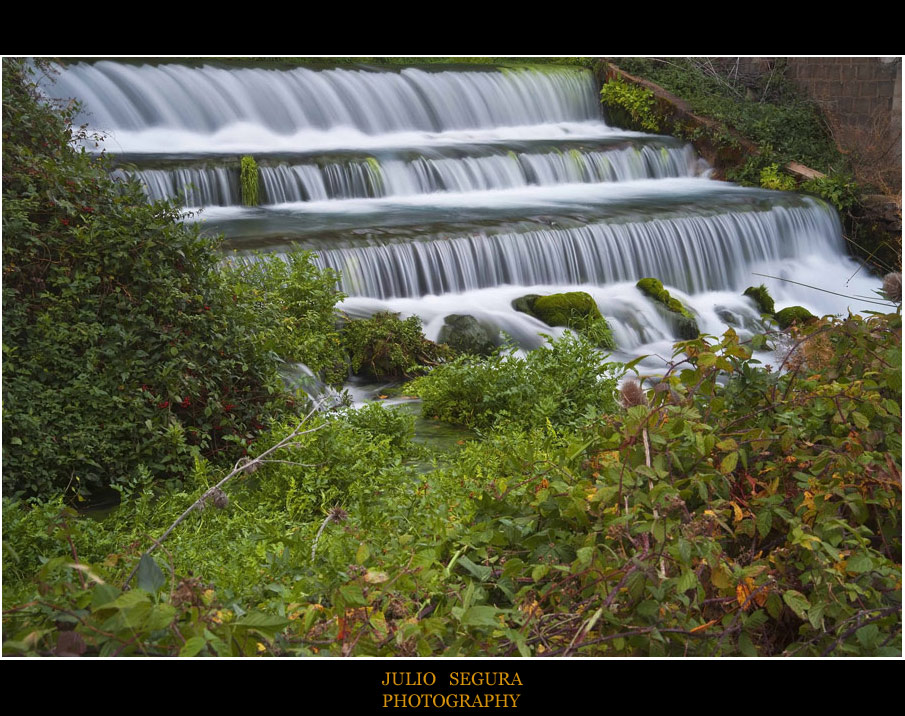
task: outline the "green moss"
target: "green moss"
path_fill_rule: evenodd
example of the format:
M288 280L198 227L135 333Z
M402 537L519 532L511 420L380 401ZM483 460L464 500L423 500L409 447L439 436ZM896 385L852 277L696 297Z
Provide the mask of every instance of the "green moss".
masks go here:
M614 350L616 346L610 326L599 310L596 303L590 295L584 292L568 292L546 296L531 294L512 300L512 305L514 309L532 316L551 326L566 326L583 334L595 342L598 347L607 350Z
M695 318L679 300L671 296L659 280L652 278L643 278L636 283L637 288L650 299L660 304L672 314L673 322L676 328L678 337L689 340L699 337L700 332Z
M241 157L240 180L243 205L256 207L259 203L258 180L258 167L253 157L249 155Z
M759 310L763 314L774 315L775 311L774 302L767 289L763 284L757 287L749 287L744 291L743 295L747 296L753 299L757 305Z
M806 323L816 317L806 309L800 306L792 306L781 310L775 314L775 318L782 330L786 329L794 323Z
M579 330L585 330L602 317L596 303L590 295L584 292L570 292L539 297L534 301L533 312L539 319L551 326L565 326Z

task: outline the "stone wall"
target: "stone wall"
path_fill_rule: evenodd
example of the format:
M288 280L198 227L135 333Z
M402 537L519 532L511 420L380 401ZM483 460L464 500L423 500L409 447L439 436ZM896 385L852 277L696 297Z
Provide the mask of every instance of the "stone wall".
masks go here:
M852 154L857 168L876 176L864 176L868 181L900 186L902 153L901 130L902 109L901 98L901 57L807 57L803 58L784 58L786 76L797 84L823 108L829 125L841 150ZM741 68L750 73L765 73L777 66L777 58L741 58Z

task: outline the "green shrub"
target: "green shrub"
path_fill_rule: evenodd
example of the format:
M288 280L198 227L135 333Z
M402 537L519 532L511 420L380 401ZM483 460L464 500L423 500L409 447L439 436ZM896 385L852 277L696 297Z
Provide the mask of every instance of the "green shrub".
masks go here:
M3 89L3 238L4 396L3 435L5 491L48 497L63 491L84 496L101 486L126 483L144 471L156 478L180 478L190 470L196 453L218 460L236 460L267 420L290 409L278 378L278 357L259 347L254 337L260 326L244 322L247 316L217 270L217 245L179 221L179 210L165 203L148 204L139 184L111 180L106 159L72 149L71 110L60 113L41 101L22 61L5 59Z
M504 424L522 428L543 427L548 421L557 426L566 426L577 423L587 413L596 414L610 410L615 406L614 390L618 368L606 362L592 341L578 334L568 333L546 346L533 351L523 357L498 355L483 359L466 356L434 369L429 375L410 383L410 390L423 398L423 415L482 429Z
M410 377L425 372L428 368L452 357L452 352L447 346L434 343L423 337L420 317L414 315L402 321L397 313L381 312L368 319L348 321L343 328L341 336L343 345L349 358L351 370L354 374L363 374L380 379Z
M829 202L840 212L849 212L859 204L861 191L856 183L849 178L838 175L830 175L809 180L803 183L799 189L803 192L817 196Z
M755 82L749 82L734 72L735 58L724 58L722 67L720 58L672 58L665 60L630 58L614 58L615 64L624 70L653 82L688 102L693 112L723 122L760 146L761 150L776 154L770 161L782 164L795 160L824 172L841 169L846 162L828 133L818 105L804 98L796 86L785 75L783 59L775 60L774 71L763 75ZM750 183L758 184L759 170Z
M337 289L339 276L330 269L320 270L311 263L312 255L305 251L296 251L282 257L271 255L256 255L252 261L233 260L221 268L223 289L233 297L234 311L243 325L254 326L254 340L259 351L279 357L282 361L304 363L313 371L320 373L331 384L341 384L348 375L336 322L338 315L334 305L344 297Z
M602 104L612 113L614 121L618 124L627 124L628 128L656 132L660 132L660 122L656 113L656 104L653 92L637 85L631 84L617 78L603 84L600 95Z
M795 180L792 176L782 173L779 165L775 163L761 169L760 182L761 187L768 189L788 191L793 191L797 188L797 184Z

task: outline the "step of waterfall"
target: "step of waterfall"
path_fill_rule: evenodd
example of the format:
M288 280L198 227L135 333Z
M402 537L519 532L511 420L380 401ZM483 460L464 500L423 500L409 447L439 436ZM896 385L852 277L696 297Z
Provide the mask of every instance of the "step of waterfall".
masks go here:
M579 289L590 293L612 325L622 359L643 353L671 356L674 329L634 286L638 279L653 275L691 308L704 332L720 334L731 324L742 336L759 328L760 315L742 292L748 285L767 284L779 308L797 303L818 314L870 309L872 305L800 286L806 283L839 293L870 298L880 284L847 257L837 215L826 203L794 194L744 188L710 179L706 166L683 141L610 127L602 117L592 74L576 67L513 68L260 68L199 63L98 61L67 64L48 93L60 98L77 97L83 105L80 120L109 136L103 149L118 156L118 175L138 178L150 200L172 200L190 210L205 232L225 235L225 249L246 256L256 251L281 253L300 248L314 251L318 265L340 271L345 310L356 317L387 309L422 316L428 337L435 338L446 314L465 312L493 322L527 348L541 343L541 335L562 333L512 309L511 301L521 295ZM252 154L258 166L260 206L242 206L239 158Z

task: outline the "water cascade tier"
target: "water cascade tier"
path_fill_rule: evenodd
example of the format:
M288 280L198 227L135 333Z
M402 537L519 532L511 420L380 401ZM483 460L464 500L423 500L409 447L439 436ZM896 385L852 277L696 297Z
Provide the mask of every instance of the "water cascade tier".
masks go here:
M745 188L709 179L707 168L689 146L673 138L642 134L609 126L602 117L591 72L573 67L525 67L277 68L101 61L66 64L48 94L81 100L82 120L108 137L104 148L121 161L117 174L141 181L150 201L169 200L188 208L207 232L224 234L226 249L241 256L308 248L319 265L340 271L344 311L359 317L384 309L422 316L428 338L436 338L447 314L466 313L494 324L528 348L559 332L512 308L512 300L527 294L587 290L612 326L621 359L649 353L648 368L670 355L677 336L669 319L634 286L641 277L656 277L695 314L702 331L718 335L731 326L744 336L762 327L754 301L741 295L747 286L766 284L780 308L798 304L819 315L872 309L875 305L807 287L871 299L880 283L847 258L837 215L825 202L795 194ZM243 206L239 166L246 155L256 160L259 205Z

